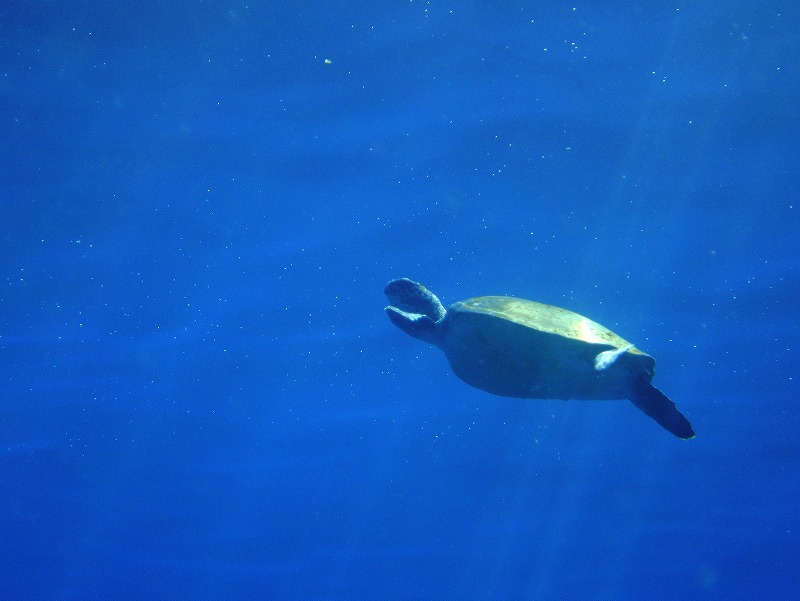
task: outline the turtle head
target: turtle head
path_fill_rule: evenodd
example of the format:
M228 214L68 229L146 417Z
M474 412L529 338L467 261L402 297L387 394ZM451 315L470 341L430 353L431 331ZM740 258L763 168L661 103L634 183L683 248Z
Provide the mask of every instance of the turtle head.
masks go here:
M389 281L384 291L390 303L385 309L392 323L411 336L438 345L441 331L439 326L446 316L446 310L437 297L423 286L406 278Z

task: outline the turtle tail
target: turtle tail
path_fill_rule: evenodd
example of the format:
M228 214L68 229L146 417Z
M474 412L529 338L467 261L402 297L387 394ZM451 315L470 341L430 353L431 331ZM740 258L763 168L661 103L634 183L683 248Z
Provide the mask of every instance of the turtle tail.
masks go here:
M636 382L631 399L632 403L664 428L681 439L690 439L695 437L695 433L688 419L678 410L673 402L657 388L643 378Z

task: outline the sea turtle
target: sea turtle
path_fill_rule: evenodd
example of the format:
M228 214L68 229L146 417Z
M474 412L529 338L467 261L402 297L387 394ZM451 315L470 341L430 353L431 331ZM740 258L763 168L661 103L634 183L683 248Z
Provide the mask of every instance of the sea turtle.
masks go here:
M577 399L598 400L627 399L671 433L682 439L694 438L695 434L690 423L664 394L650 383L654 374L655 360L606 328L587 318L562 308L508 296L483 296L456 302L446 309L436 296L419 283L404 278L390 281L384 290L391 304L385 308L391 321L407 334L437 346L444 351L456 375L470 385L494 394L507 397L546 399Z

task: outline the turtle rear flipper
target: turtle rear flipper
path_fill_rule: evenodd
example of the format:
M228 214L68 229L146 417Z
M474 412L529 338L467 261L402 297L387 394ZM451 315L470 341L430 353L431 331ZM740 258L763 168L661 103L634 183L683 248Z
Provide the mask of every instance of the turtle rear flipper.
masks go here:
M658 389L644 379L640 379L635 385L631 400L633 404L671 433L682 439L690 439L695 437L695 433L688 419L676 408L674 403Z

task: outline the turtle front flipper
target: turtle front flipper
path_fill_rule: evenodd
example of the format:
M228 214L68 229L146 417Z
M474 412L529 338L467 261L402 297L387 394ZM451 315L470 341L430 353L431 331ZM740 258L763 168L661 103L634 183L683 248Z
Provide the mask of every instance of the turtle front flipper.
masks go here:
M634 348L634 344L628 344L623 347L602 352L597 355L595 359L595 370L602 371L614 364L621 355Z
M695 433L688 419L678 410L673 402L658 389L644 379L640 379L635 385L631 399L632 403L646 414L652 418L664 428L681 439L690 439L695 437Z

